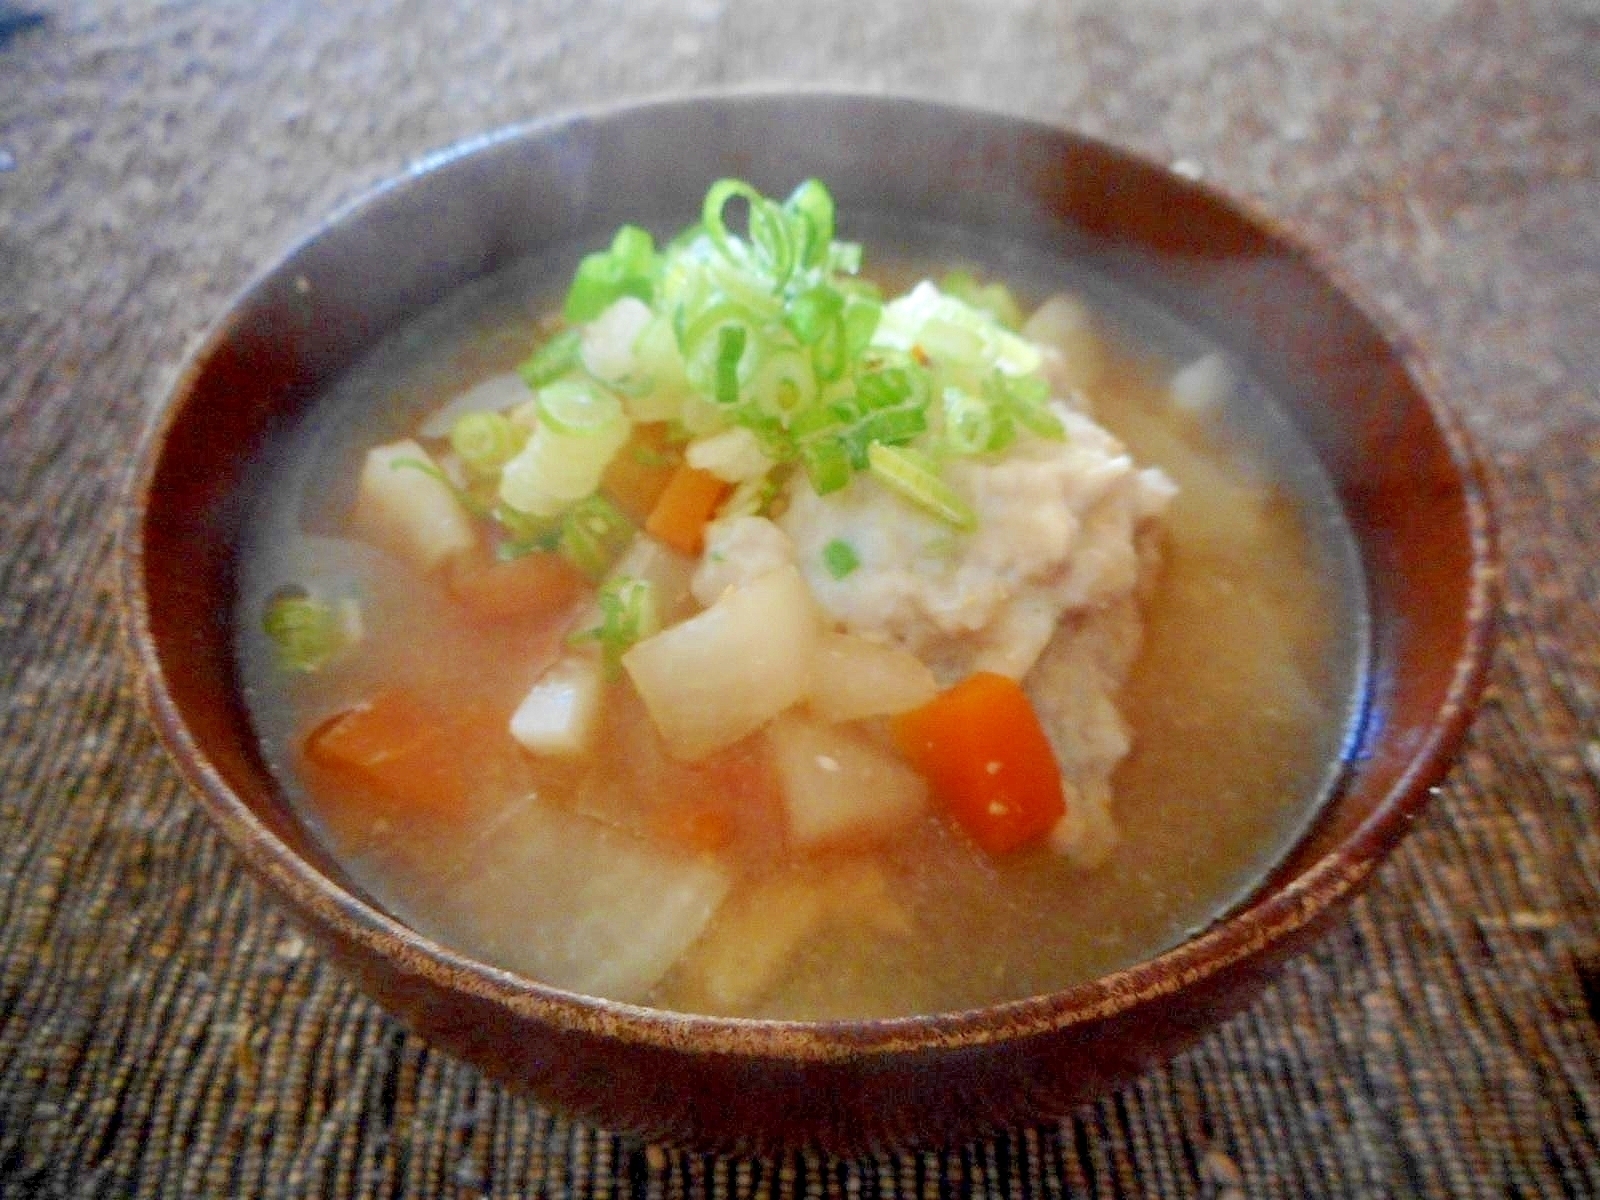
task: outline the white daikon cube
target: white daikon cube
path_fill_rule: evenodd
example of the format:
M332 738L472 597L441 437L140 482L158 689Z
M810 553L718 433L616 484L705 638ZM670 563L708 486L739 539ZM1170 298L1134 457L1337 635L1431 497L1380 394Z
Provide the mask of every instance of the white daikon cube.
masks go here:
M535 754L566 756L582 754L589 749L597 729L603 685L601 664L593 655L569 653L556 661L537 681L515 711L510 722L510 732L515 740Z
M419 924L477 954L553 986L623 1001L640 1001L701 934L732 886L728 872L709 857L671 853L548 801L531 798L508 813L478 844L475 858L450 887L442 889Z
M807 696L821 623L815 604L797 568L789 564L725 594L716 603L695 616L633 646L621 660L673 757L691 762L739 740Z
M939 686L930 668L906 650L845 633L827 632L821 637L813 672L810 702L814 711L825 720L832 723L900 713L929 702L936 694Z
M360 477L354 519L355 527L363 537L426 573L453 555L471 549L475 540L470 518L439 474L439 467L426 450L413 440L403 439L368 451Z
M924 778L891 753L843 729L792 716L775 722L769 735L780 779L789 834L794 845L808 849L831 843L869 841L891 836L915 821L928 807L928 788Z

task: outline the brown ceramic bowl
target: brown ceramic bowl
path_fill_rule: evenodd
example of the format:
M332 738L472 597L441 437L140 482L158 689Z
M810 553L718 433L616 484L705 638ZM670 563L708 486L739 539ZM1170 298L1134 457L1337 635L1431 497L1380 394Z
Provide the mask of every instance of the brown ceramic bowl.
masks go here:
M1364 882L1421 809L1467 725L1489 652L1494 566L1485 491L1462 436L1427 394L1428 376L1414 354L1387 336L1308 251L1227 199L1126 153L1051 127L909 99L808 94L691 98L567 118L498 134L438 157L340 214L239 296L190 361L138 470L126 574L129 631L152 718L181 768L249 867L374 998L423 1036L565 1111L648 1136L749 1153L808 1143L846 1152L908 1141L950 1142L999 1125L1048 1118L1139 1074L1248 1002L1287 955L1305 946ZM467 959L412 932L362 896L297 819L263 763L236 686L230 626L244 473L256 450L372 342L458 287L561 238L596 237L641 214L692 219L708 181L732 173L775 191L809 174L829 182L844 218L864 210L1091 253L1279 383L1294 423L1330 475L1355 537L1371 625L1364 711L1322 812L1287 859L1249 901L1168 953L1078 987L978 1011L855 1023L776 1023L677 1015L565 993Z

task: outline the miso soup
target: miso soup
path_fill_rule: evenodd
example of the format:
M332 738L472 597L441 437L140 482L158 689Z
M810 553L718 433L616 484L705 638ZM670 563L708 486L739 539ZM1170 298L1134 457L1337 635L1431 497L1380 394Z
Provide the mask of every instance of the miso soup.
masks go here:
M632 227L583 259L566 294L570 253L523 263L473 286L393 335L332 387L262 465L240 582L238 652L245 695L269 761L308 824L366 894L417 930L465 953L563 989L673 1009L802 1020L950 1011L1053 990L1157 954L1243 899L1295 842L1326 792L1355 715L1365 626L1347 533L1327 484L1259 383L1227 353L1113 280L1017 248L953 244L948 230L879 232L868 259L834 236L832 200L813 183L781 202L719 183L698 227L665 244Z

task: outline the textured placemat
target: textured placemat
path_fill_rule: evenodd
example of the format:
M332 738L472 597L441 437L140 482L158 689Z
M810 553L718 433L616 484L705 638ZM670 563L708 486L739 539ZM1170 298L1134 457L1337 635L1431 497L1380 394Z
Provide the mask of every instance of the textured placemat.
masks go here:
M362 1196L790 1194L1216 1197L1600 1195L1600 719L1600 11L1583 0L1539 4L1114 0L753 4L736 0L329 4L45 1L8 7L0 69L0 1194ZM1059 1122L958 1150L840 1162L807 1155L739 1163L650 1147L550 1115L411 1037L333 972L253 886L178 783L137 708L119 645L115 561L120 499L132 450L193 339L234 289L333 205L436 147L499 125L572 107L694 86L824 82L935 95L1063 122L1221 181L1321 246L1437 366L1444 399L1480 439L1501 505L1507 562L1503 643L1484 708L1456 771L1365 898L1254 1007L1165 1068Z

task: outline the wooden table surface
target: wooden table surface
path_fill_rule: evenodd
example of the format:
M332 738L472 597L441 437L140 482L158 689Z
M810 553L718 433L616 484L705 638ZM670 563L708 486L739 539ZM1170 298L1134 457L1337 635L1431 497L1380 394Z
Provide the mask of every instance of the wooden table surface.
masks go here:
M903 0L558 2L39 0L0 4L0 968L0 1196L354 1196L806 1194L1211 1197L1600 1195L1600 253L1600 10L1592 0L1306 0ZM1057 1123L938 1153L733 1162L645 1145L549 1114L411 1037L339 977L247 879L179 782L142 717L119 643L116 554L129 465L187 350L233 292L336 205L437 148L493 128L598 102L747 84L819 84L938 97L1065 124L1161 161L1185 163L1314 244L1434 364L1443 401L1477 438L1496 497L1506 558L1501 643L1483 708L1438 799L1347 917L1253 1006L1165 1068Z

